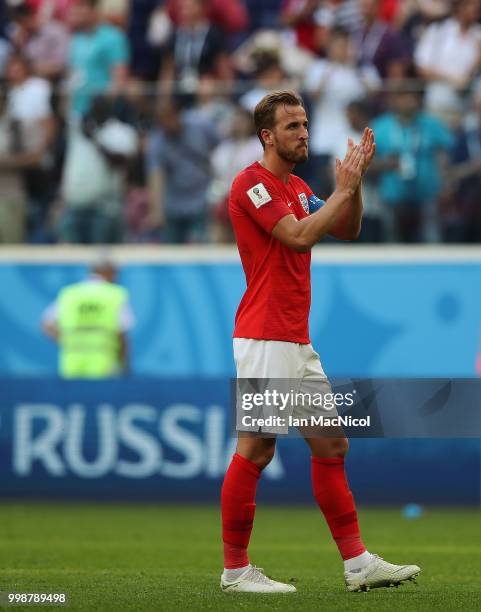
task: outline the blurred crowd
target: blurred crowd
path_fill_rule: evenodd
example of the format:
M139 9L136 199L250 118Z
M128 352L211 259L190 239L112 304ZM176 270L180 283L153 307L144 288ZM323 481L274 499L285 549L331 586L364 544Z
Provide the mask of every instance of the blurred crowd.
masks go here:
M233 238L227 210L227 194L235 173L261 157L261 146L253 130L252 110L267 92L285 87L302 92L310 118L310 160L296 169L319 197L327 198L333 189L335 158L344 156L348 137L359 138L366 124L375 128L377 155L364 181L365 214L361 240L367 242L481 242L481 0L0 0L0 243L182 243L231 242Z

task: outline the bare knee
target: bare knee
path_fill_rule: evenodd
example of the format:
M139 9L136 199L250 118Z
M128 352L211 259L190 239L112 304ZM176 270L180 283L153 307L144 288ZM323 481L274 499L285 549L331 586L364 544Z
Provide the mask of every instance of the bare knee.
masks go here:
M275 452L275 439L245 438L239 438L237 446L237 452L257 465L262 471L270 463L274 456Z
M329 456L334 457L344 457L347 455L349 448L349 443L347 438L334 438L329 441L328 448Z
M271 446L272 447L267 447L257 454L253 461L262 471L270 463L274 456L275 452L275 445Z
M349 448L349 443L346 437L320 437L316 438L306 438L306 441L310 447L312 455L316 457L326 458L339 457L345 457Z

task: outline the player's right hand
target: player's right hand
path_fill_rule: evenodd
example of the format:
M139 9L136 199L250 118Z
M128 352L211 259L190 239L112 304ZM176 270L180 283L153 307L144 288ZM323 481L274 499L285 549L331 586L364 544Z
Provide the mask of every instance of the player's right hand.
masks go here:
M363 147L359 144L349 148L343 161L342 162L336 157L336 191L356 191L361 181L365 160L365 155Z

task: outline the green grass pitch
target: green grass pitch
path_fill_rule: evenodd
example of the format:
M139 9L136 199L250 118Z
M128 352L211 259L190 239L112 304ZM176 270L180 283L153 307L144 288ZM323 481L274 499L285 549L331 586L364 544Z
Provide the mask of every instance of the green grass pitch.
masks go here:
M348 593L344 591L341 562L317 507L278 507L259 504L250 550L251 561L265 569L268 575L280 580L294 579L299 592L291 595L247 595L222 593L219 588L219 576L222 566L219 511L213 506L5 503L0 508L0 589L31 592L66 591L70 594L69 610L104 611L146 611L225 610L348 611L416 612L457 610L467 612L481 609L481 512L474 510L450 510L428 509L420 519L406 521L399 510L364 509L359 512L365 542L371 550L391 561L418 563L423 571L416 585L409 583L398 588L372 590L367 593ZM59 608L41 606L42 610Z

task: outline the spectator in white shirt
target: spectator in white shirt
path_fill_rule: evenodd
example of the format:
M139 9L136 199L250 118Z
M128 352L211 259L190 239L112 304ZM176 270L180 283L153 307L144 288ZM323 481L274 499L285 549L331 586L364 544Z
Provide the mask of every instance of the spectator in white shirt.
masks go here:
M112 102L107 96L99 96L93 101L91 110L84 118L80 126L73 124L69 133L61 187L64 204L64 208L59 230L59 237L63 242L77 244L113 244L122 242L124 230L123 214L126 195L126 176L130 161L135 157L139 147L138 134L133 127L116 118Z
M365 97L374 92L380 87L381 80L376 69L371 65L356 67L354 52L349 34L345 30L337 29L332 32L327 59L317 60L308 71L305 86L312 104L310 132L310 159L305 165L309 184L314 185L313 190L320 197L327 196L332 178L330 173L332 156L336 153L339 141L345 142L345 135L349 128L346 110L350 102Z
M26 57L19 55L13 55L8 62L6 73L7 81L7 95L6 118L9 123L11 137L8 153L0 156L0 169L16 169L21 177L28 203L27 212L27 232L29 242L50 242L48 226L49 207L53 199L55 186L52 173L53 165L51 151L56 132L56 123L52 113L50 100L51 96L51 87L47 80L32 75L30 63Z
M453 10L453 17L438 23L434 23L427 28L420 40L415 52L415 61L418 71L429 83L426 94L426 103L428 110L449 120L453 112L458 110L462 101L461 94L469 85L480 66L481 52L481 27L477 22L480 15L481 0L455 0Z
M237 174L244 168L258 160L262 155L262 150L254 129L251 113L240 106L237 108L230 126L230 134L214 150L211 158L213 179L208 192L209 202L213 209L213 238L215 242L234 242L234 235L228 212L228 196L232 182Z

